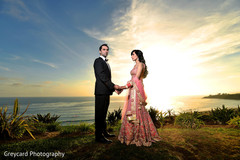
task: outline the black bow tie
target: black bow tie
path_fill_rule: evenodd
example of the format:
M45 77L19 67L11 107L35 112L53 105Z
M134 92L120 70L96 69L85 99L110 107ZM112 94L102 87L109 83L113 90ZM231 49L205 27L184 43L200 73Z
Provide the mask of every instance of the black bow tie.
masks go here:
M108 60L110 60L105 58L106 63Z

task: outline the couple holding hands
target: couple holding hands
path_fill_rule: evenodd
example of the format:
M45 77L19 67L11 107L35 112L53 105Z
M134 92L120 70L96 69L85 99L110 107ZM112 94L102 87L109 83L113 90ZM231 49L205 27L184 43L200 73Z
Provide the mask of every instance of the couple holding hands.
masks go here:
M100 57L96 58L94 64L94 71L96 80L95 85L95 141L102 143L111 143L113 142L107 138L110 137L116 137L115 135L111 134L106 131L106 117L110 101L110 95L112 95L114 91L119 95L124 89L128 89L128 93L126 97L122 111L122 121L121 128L118 135L118 140L122 143L130 144L134 144L137 146L151 146L152 142L160 141L161 139L156 129L148 112L145 107L147 103L146 102L147 97L144 90L143 79L147 77L148 72L144 57L142 51L138 50L132 50L131 55L132 60L136 63L130 73L132 77L124 86L115 85L111 80L111 70L107 59L109 48L107 44L102 44L99 48Z
M124 86L115 85L115 87L114 85L115 91L118 95L122 93L121 92L125 89L127 89L133 86L131 81L128 81L126 85Z

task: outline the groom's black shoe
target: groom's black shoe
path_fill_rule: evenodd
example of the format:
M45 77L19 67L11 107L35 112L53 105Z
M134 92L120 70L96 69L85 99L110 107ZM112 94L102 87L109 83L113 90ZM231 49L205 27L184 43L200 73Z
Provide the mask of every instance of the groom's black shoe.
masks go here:
M108 144L112 143L112 141L104 137L99 137L101 138L96 138L95 141L98 142Z
M106 131L103 132L104 137L117 137L113 134L110 134Z

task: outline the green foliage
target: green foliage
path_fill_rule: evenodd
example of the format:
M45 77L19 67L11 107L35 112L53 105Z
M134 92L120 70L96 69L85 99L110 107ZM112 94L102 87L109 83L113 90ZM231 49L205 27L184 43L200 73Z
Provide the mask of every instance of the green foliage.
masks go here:
M81 122L79 126L79 131L82 132L93 132L94 130L94 126L90 124L82 122Z
M173 109L168 109L166 113L167 114L167 118L168 116L169 118L174 116Z
M118 121L113 127L112 131L116 131L119 132L121 127L122 123L121 121ZM110 132L109 129L108 131Z
M35 129L31 132L34 134L42 134L46 132L47 131L46 124L41 122L30 122L31 125L34 126Z
M63 126L60 128L62 128L60 132L61 134L65 134L78 133L93 133L95 131L94 126L94 125L86 123L81 122L80 125Z
M114 111L110 113L111 112L108 112L107 119L108 124L113 125L115 125L120 119L121 121L121 118L122 114L121 116L122 109L120 109L120 106L118 110L114 110Z
M61 116L52 116L52 118L49 112L47 115L45 115L37 114L37 116L33 115L32 117L28 118L29 125L30 123L35 128L33 132L37 134L41 134L46 132L47 131L49 132L56 131L60 130L60 122L56 122L56 120Z
M238 104L238 107L235 111L235 112L234 116L237 117L235 116L240 116L240 106Z
M32 117L40 122L47 123L53 123L57 121L57 119L61 116L55 115L51 116L51 114L49 113L45 115L37 114L37 116L33 115L35 116Z
M238 117L235 117L229 120L227 123L231 125L238 126L236 127L240 128L240 116L236 116Z
M152 107L151 106L149 110L148 111L148 112L156 128L164 127L163 126L165 121L165 117L166 113L165 113L161 111L161 112L156 109Z
M230 119L234 117L235 114L234 109L230 109L226 108L223 104L221 109L220 107L219 109L219 107L213 110L212 108L211 113L211 115L213 119L221 123L222 124L226 124L226 122L230 120Z
M214 120L212 116L208 114L202 114L197 118L205 122L205 124L210 124L210 125L214 124Z
M154 123L157 121L157 116L158 118L159 111L151 106L149 110L148 111L151 118Z
M46 126L46 130L50 132L56 131L60 130L60 123L58 122L54 122L45 124Z
M161 129L165 123L165 118L166 120L165 115L167 113L165 113L161 111L160 110L158 117L157 115L157 119L160 123Z
M197 112L191 113L193 112L188 113L190 112L186 112L182 113L179 113L181 114L177 116L175 120L175 123L173 124L178 125L184 128L189 128L196 129L202 127L200 126L205 124L204 123L202 120L198 119L200 116L201 115Z
M19 114L20 108L18 103L18 99L16 99L14 103L13 112L12 114L7 114L8 107L6 106L3 112L3 107L0 108L0 132L1 138L5 139L8 138L21 138L26 131L30 134L33 139L35 139L36 138L32 135L31 130L34 128L28 124L27 121L27 116L23 116L27 110L29 106L29 104L27 107L24 112L20 115Z
M174 122L174 120L176 116L173 112L173 109L168 109L170 110L166 110L168 111L165 113L166 115L165 119L165 123L173 124Z

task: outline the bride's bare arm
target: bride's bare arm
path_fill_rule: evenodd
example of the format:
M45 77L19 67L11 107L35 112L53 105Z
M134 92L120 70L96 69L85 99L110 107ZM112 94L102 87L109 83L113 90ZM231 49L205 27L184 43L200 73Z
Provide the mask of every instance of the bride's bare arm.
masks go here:
M137 71L136 76L139 80L143 69L143 63L140 63L139 62Z
M127 89L127 87L125 86L121 86L121 89Z

